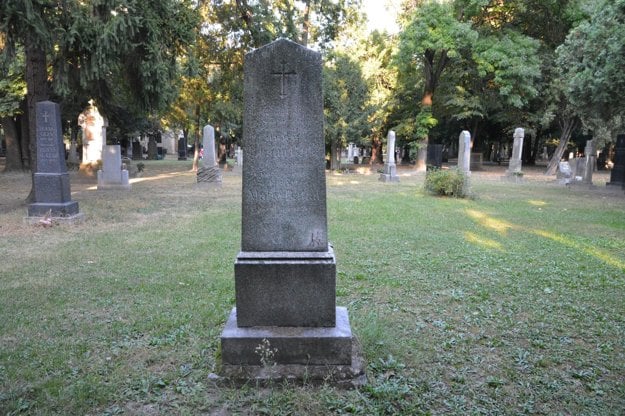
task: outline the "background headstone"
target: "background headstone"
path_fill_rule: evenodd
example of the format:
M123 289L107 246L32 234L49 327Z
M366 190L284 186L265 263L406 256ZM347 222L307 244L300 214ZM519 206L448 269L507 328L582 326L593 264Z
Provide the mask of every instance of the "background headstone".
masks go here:
M509 166L507 172L506 172L508 176L518 174L522 171L522 158L524 135L524 128L516 128L514 132L513 139L513 148L512 155L509 161Z
M380 174L379 180L385 182L399 182L399 178L396 173L395 152L395 140L396 138L394 130L390 130L387 135L387 153L383 173Z
M187 141L185 137L181 135L178 141L178 160L187 160Z
M215 145L215 131L214 127L210 125L206 125L203 129L203 152L202 165L197 172L197 182L212 183L222 183L222 175L217 163Z
M441 168L443 160L443 144L428 144L427 163L428 167Z
M299 369L298 377L304 377L312 367L324 372L332 371L333 366L351 366L352 338L346 309L335 306L335 287L336 263L333 251L327 240L327 226L323 122L322 67L320 54L288 40L280 39L246 55L244 67L244 97L243 144L245 151L242 200L242 250L235 261L235 281L236 303L222 334L222 368L226 375L248 371L261 364L255 349L265 340L277 351L274 358L277 364Z
M583 183L587 185L592 185L592 180L593 174L596 164L596 157L595 140L588 140L584 151L585 155L584 163L585 163L583 179Z
M605 185L612 186L625 186L625 134L618 134L615 149L615 154L613 162L613 167L610 176L610 181Z
M471 156L471 137L470 132L465 130L460 133L459 138L458 168L461 172L467 176L471 175L470 174Z
M79 207L77 202L71 200L70 182L65 160L65 153L62 136L61 119L59 104L48 101L36 103L36 129L37 151L37 166L34 175L34 184L35 202L28 206L28 217L41 217L49 214L53 217L71 217L79 215Z
M102 169L97 172L98 190L109 189L124 189L128 190L132 187L129 182L129 175L127 169L122 169L121 154L121 149L120 145L106 145L103 150L102 165Z
M558 170L556 176L559 180L561 184L569 184L574 180L574 176L569 163L565 161L558 162Z
M82 163L96 163L97 161L102 159L102 153L103 145L106 144L105 139L105 121L99 112L97 107L90 100L90 105L78 116L78 123L82 128L83 158Z
M143 148L141 142L137 141L133 141L132 144L132 159L135 160L142 160L143 158Z

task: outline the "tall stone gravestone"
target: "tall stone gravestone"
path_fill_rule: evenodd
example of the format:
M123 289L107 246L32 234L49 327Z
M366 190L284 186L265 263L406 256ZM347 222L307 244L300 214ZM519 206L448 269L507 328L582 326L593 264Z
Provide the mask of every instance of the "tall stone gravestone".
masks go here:
M204 151L202 161L202 166L198 169L197 176L197 183L213 183L220 184L222 181L222 175L216 160L215 141L215 132L214 127L210 125L206 125L203 129L203 149Z
M71 200L70 182L65 161L65 153L62 138L61 120L59 104L48 101L36 103L36 129L37 151L37 166L34 175L34 182L35 202L28 206L28 217L42 217L48 215L55 218L76 218L82 216L77 202Z
M132 144L132 159L135 160L142 160L143 158L143 148L141 142L137 141L133 141Z
M613 163L613 166L610 177L610 181L605 185L612 186L618 186L625 187L625 134L620 134L617 136L617 140L615 148L615 155Z
M524 135L524 128L516 128L514 132L513 139L513 147L512 156L509 161L509 166L506 172L506 176L517 176L521 173L522 167L522 158Z
M387 135L387 153L383 173L380 174L379 180L385 182L399 182L399 177L397 176L395 158L395 142L396 136L394 131L390 130Z
M120 145L107 145L103 147L102 169L98 171L97 176L98 186L98 190L117 189L130 190L131 186L129 182L129 175L127 169L123 168L121 160L121 149Z
M324 377L338 367L349 369L352 362L352 336L346 308L335 307L335 285L336 263L334 253L327 239L326 191L325 187L322 83L322 67L320 54L288 40L280 39L246 55L244 67L244 99L243 144L246 156L243 167L242 214L242 249L235 261L236 307L232 310L221 337L223 374L229 377L256 378L262 371L262 355L259 348L274 352L273 361L278 367L296 377L308 375Z
M460 133L459 138L458 169L465 175L469 177L471 173L470 169L471 157L471 137L470 132L465 130Z
M594 171L596 164L596 157L595 140L588 140L584 152L585 156L584 165L585 163L583 178L583 184L591 186L592 184L592 179Z
M180 136L178 142L178 160L187 160L187 142L186 137L182 136Z

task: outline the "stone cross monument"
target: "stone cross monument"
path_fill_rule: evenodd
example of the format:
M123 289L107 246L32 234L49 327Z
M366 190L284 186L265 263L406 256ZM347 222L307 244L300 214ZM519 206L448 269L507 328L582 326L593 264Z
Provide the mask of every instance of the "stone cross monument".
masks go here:
M288 40L280 39L245 55L244 69L244 97L243 144L246 156L242 176L242 247L235 261L235 280L236 306L231 313L221 337L223 375L232 378L263 378L263 362L259 347L272 351L274 364L270 378L295 377L326 377L331 373L349 373L352 365L352 338L347 309L335 305L336 261L332 246L328 244L327 225L323 122L322 67L320 54Z

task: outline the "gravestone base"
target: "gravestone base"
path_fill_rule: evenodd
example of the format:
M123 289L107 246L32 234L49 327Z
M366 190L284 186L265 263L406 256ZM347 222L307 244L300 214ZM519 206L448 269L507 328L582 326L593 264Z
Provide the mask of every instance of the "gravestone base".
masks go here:
M327 252L240 252L235 262L235 282L236 302L238 309L238 325L242 327L267 326L302 327L334 327L336 322L335 308L336 262L333 250L330 246Z
M386 165L385 163L383 173L381 173L379 177L379 181L386 182L400 182L399 178L396 173L396 165Z
M121 170L119 175L115 175L116 177L114 180L111 175L99 169L97 176L98 183L97 188L99 190L131 190L131 185L129 182L129 175L128 170Z
M285 327L269 326L241 327L237 326L237 309L233 308L221 337L222 362L221 375L227 380L235 382L259 381L264 382L289 380L298 381L333 381L339 384L361 385L364 381L364 361L352 337L347 308L337 306L336 311L336 325L332 327ZM265 366L260 360L265 356Z
M216 166L212 167L200 167L197 172L197 183L215 183L222 184L222 174L220 169Z
M506 175L502 176L501 179L507 182L516 183L523 183L525 182L524 178L524 174L521 172L516 172L506 171Z
M60 224L69 225L78 224L83 222L85 218L84 213L80 212L76 214L64 216L45 216L48 214L49 210L43 215L39 216L29 216L23 218L24 223L30 225L36 225L40 224L44 221L47 221L52 224Z
M78 215L80 215L78 202L74 201L69 201L67 202L63 202L55 203L49 202L33 203L28 205L28 218L32 217L38 219L42 218L49 214L53 218L69 218Z

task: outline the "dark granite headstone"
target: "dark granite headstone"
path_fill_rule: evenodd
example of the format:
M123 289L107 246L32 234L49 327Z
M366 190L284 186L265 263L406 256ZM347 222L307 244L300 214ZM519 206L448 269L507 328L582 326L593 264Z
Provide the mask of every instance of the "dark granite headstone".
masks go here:
M185 137L184 136L179 138L178 143L178 160L187 160L187 142Z
M617 136L617 140L615 148L615 155L613 163L614 163L611 173L610 177L610 181L605 185L612 186L625 186L625 134L620 134Z
M143 158L143 149L141 143L137 141L136 141L132 143L132 159L135 160L142 160Z
M427 166L430 167L441 168L443 160L443 144L428 144L427 153Z
M235 262L236 305L222 334L222 354L224 371L235 369L242 365L260 365L260 358L255 349L263 339L278 347L277 365L351 365L351 332L346 310L335 306L335 285L336 263L333 251L327 240L326 192L324 162L322 67L320 54L288 40L280 39L246 55L244 69L244 98L243 143L246 154L243 169L242 220L242 249Z
M69 217L79 214L79 207L77 202L71 200L71 194L69 178L65 161L65 153L62 138L61 120L59 104L48 101L36 103L37 168L34 177L35 202L28 206L28 217L41 217L49 213L53 217Z

